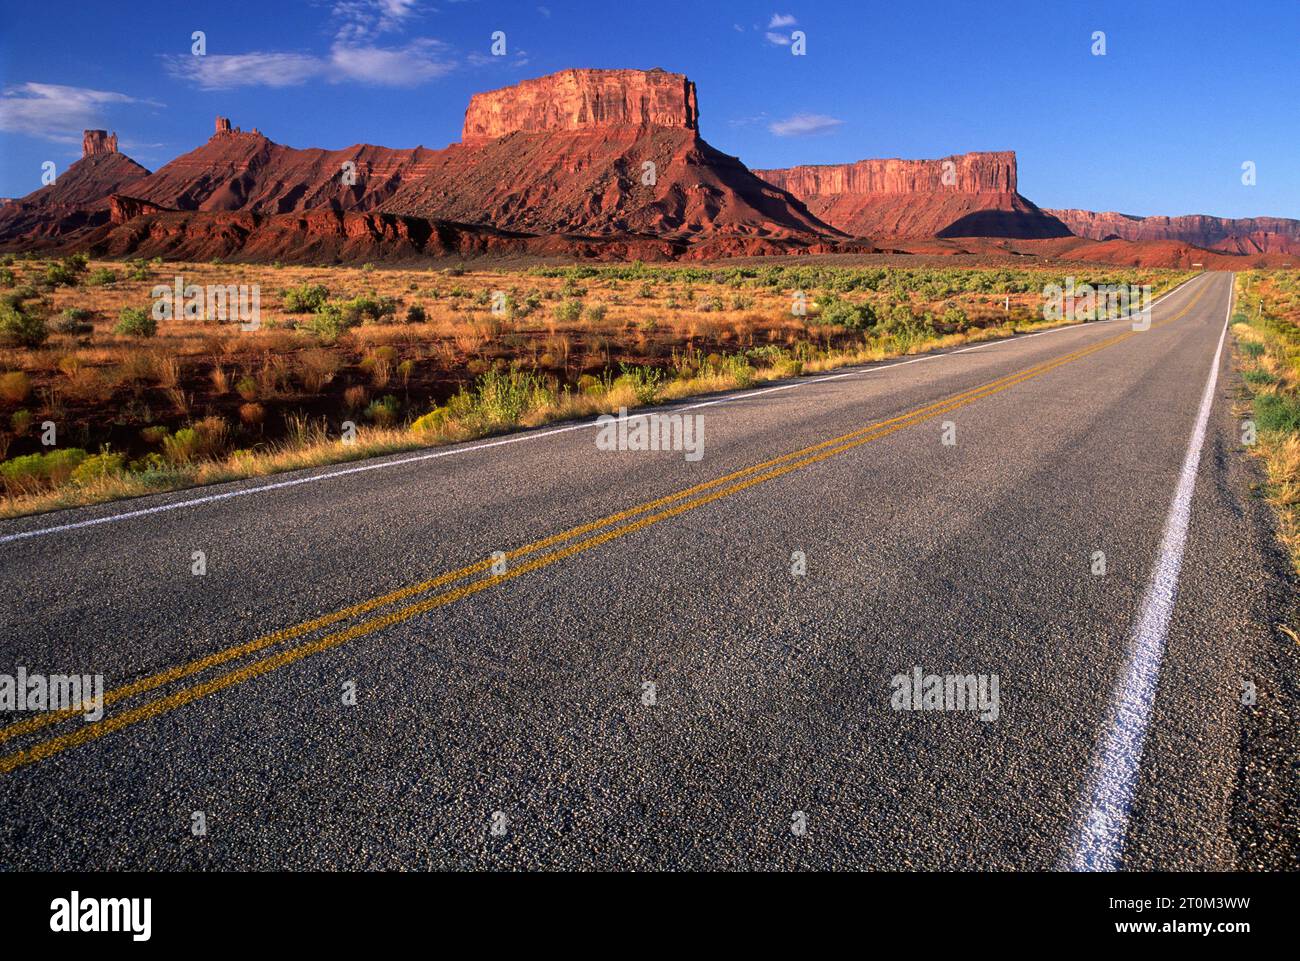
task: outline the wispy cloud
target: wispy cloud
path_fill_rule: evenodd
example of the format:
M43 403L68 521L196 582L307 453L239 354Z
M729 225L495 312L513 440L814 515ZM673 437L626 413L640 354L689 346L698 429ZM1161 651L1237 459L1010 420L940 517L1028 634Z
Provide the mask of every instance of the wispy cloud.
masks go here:
M125 94L79 87L29 82L6 87L0 93L0 131L24 134L62 143L79 143L83 129L103 126L108 108L113 105L134 104L162 105L155 101L136 98Z
M415 40L400 48L388 48L336 45L331 52L329 70L331 80L355 80L366 83L385 86L414 86L449 73L455 67L447 45L437 40L424 38ZM334 72L341 74L337 79Z
M335 43L327 56L288 52L253 52L241 54L167 55L164 59L168 72L205 90L227 89L244 86L292 87L317 79L335 83L352 81L376 86L409 87L440 77L453 70L455 65L446 45L436 39L417 39L399 48Z
M382 34L405 29L410 21L419 15L421 4L416 0L336 0L331 13L342 22L336 35L336 41L347 44L366 45Z
M828 133L843 125L844 121L826 115L806 113L800 113L783 120L775 121L769 125L770 132L778 136L808 136Z
M165 67L172 76L189 81L204 90L227 89L242 86L290 87L299 85L324 73L325 60L308 54L256 51L242 54L212 54L201 56L178 54L164 56Z
M472 67L485 67L498 66L519 67L528 66L530 59L527 50L519 49L506 56L497 56L476 51L469 54L466 58L466 62Z
M419 0L335 0L330 12L338 24L330 50L326 55L289 51L255 51L234 54L166 55L163 59L168 73L208 91L253 86L277 88L298 86L310 81L355 82L376 86L410 87L441 77L456 67L448 45L433 38L414 38L403 44L383 46L377 42L381 35L404 31L424 10Z
M789 34L777 31L794 25L798 22L795 16L788 14L782 14L774 13L770 19L764 37L768 43L780 46L789 46L793 40Z

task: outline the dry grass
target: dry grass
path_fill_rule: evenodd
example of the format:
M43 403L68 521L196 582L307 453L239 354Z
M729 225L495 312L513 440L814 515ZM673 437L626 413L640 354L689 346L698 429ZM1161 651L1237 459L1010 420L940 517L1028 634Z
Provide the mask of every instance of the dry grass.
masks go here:
M143 445L125 452L140 464L122 476L11 499L0 506L6 516L363 457L637 405L636 392L614 382L623 366L657 369L667 374L656 399L672 399L1052 326L1038 319L1039 288L1060 278L1061 270L1004 271L1024 285L1005 310L1003 292L970 292L950 283L962 270L910 270L915 283L901 294L886 287L823 294L878 309L901 302L918 315L961 308L974 326L961 332L934 329L902 339L820 323L814 306L806 316L792 316L789 284L765 285L727 268L649 269L642 278L488 269L465 272L182 264L150 265L145 277L97 288L60 288L43 294L52 316L69 307L94 308L93 332L88 341L55 333L41 350L0 349L0 456L27 453L32 434L10 427L10 418L25 412L29 424L51 416L80 428L92 450L112 424L130 428ZM180 273L187 283L260 283L263 326L255 332L203 321L163 321L155 338L144 340L117 335L112 328L122 307L147 307L152 284L169 283ZM403 424L485 379L510 369L536 377L547 398L508 424L481 417L447 417L435 430L415 431ZM281 310L285 289L321 283L335 300L393 298L399 321L413 305L425 311L421 322L365 325L327 342L304 327L310 317ZM205 423L218 440L187 454L169 435ZM1183 277L1175 272L1096 271L1166 288ZM357 442L346 446L325 425L356 421ZM513 310L493 314L491 292L508 291ZM20 284L32 282L44 266L19 261ZM177 455L161 468L156 458L170 449Z
M1238 367L1249 394L1259 437L1251 452L1261 460L1267 481L1266 493L1277 515L1279 536L1290 553L1295 570L1300 574L1300 270L1242 273L1236 280L1236 311L1232 328L1237 344Z

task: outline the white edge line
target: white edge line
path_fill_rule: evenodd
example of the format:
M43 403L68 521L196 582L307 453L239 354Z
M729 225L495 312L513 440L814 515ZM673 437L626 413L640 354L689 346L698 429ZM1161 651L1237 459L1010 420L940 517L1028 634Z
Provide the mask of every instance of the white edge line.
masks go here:
M1106 736L1100 744L1089 781L1088 804L1068 866L1074 871L1117 871L1123 867L1123 848L1149 720L1156 692L1169 625L1173 614L1199 463L1214 399L1223 349L1232 314L1234 289L1230 286L1227 312L1196 420L1169 509L1157 558L1133 631L1127 664L1114 692Z
M541 431L531 431L496 440L465 446L452 446L412 456L374 462L327 472L181 500L125 512L0 536L0 544L101 525L204 504L367 472L534 440L597 426L597 419L577 424ZM673 405L672 411L693 410L847 377L874 373L971 350L1026 340L1030 338L1077 328L1086 324L1073 324L1064 327L992 341L959 350L928 354L888 365L867 367L756 390L750 390L688 405ZM1157 302L1165 299L1196 278L1192 277L1161 295ZM629 420L646 417L665 408L659 407L629 415Z

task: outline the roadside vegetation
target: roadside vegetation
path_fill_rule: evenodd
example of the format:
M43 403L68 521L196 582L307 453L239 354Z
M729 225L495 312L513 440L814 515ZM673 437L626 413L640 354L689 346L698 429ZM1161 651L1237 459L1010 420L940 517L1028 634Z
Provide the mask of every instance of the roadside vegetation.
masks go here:
M1042 320L1042 288L1072 275L1077 284L1150 284L1156 295L1188 277L1186 272L1149 269L1059 268L845 267L787 263L709 266L440 267L397 269L143 262L99 263L80 255L55 259L0 257L0 517L385 454L790 377L1073 322ZM259 286L261 309L259 329L242 330L238 319L156 318L153 287L173 283Z
M1236 304L1232 329L1236 340L1238 361L1251 403L1251 416L1258 436L1251 451L1262 460L1267 478L1267 496L1278 513L1280 534L1290 552L1295 569L1300 573L1300 271L1296 270L1252 271L1236 276Z

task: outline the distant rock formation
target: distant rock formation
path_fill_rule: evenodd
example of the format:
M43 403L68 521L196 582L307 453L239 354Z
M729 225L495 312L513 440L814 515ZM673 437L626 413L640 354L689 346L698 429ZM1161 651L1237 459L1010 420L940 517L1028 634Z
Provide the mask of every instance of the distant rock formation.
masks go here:
M105 154L118 154L118 142L116 133L109 135L107 131L100 129L89 129L83 131L83 159L93 156Z
M1074 209L1045 211L1063 222L1078 236L1102 241L1116 239L1135 241L1179 241L1231 254L1300 254L1300 220L1271 217L1230 219L1203 215L1143 217L1112 212L1096 212Z
M516 132L535 133L563 130L570 131L619 126L680 128L693 131L698 129L698 110L695 85L683 75L664 71L571 69L472 97L465 116L462 138L464 144L484 143Z
M880 159L845 164L804 166L772 170L754 170L756 175L800 198L815 216L850 234L875 238L958 237L992 236L1028 239L1070 236L1068 228L1018 194L1016 157L1013 151L968 153L932 160Z
M0 207L0 243L11 250L55 246L109 221L109 197L148 175L149 171L117 150L117 137L102 130L86 130L83 136L83 157L61 172L54 182Z
M716 151L698 136L696 88L686 77L659 70L571 70L474 97L465 116L468 142L437 151L358 145L338 150L294 149L241 131L220 117L212 139L169 163L128 191L131 197L178 211L241 211L264 215L321 209L386 213L539 234L637 235L696 239L717 234L771 238L800 238L809 243L842 235L813 216L788 194L756 178L739 160Z

